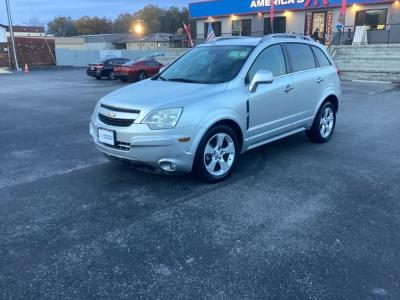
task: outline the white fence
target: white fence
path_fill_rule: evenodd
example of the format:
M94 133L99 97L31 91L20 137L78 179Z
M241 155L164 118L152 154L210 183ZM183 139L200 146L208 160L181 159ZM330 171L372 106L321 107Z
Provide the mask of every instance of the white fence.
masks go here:
M57 66L68 66L81 67L105 58L120 57L127 58L133 60L138 59L153 53L163 53L166 55L159 61L163 63L167 63L175 59L179 56L187 51L189 49L172 49L155 51L151 50L144 50L140 51L134 50L75 50L58 48L56 51L56 56Z

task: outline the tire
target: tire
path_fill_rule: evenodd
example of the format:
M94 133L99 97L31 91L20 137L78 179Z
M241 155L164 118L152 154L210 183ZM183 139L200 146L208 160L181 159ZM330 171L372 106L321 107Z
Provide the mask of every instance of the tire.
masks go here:
M112 71L111 71L108 76L109 79L111 80L115 80L116 78L116 76L114 72Z
M126 78L121 77L120 80L122 82L128 82L128 79Z
M336 108L331 102L327 102L322 105L317 114L312 126L310 130L306 131L306 134L310 141L317 143L325 143L329 141L333 135L336 124Z
M196 153L194 161L193 173L201 179L211 183L219 182L230 176L237 164L238 157L240 152L240 143L237 135L233 129L225 125L217 125L208 130L201 140Z
M145 79L146 79L146 73L143 71L139 71L137 75L137 81L141 81Z

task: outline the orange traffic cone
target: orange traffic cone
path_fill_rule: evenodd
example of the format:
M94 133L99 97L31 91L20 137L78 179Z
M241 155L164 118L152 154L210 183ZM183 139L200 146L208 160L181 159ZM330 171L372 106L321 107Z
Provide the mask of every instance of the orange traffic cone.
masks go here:
M27 64L25 64L24 73L27 74L29 73L29 69Z

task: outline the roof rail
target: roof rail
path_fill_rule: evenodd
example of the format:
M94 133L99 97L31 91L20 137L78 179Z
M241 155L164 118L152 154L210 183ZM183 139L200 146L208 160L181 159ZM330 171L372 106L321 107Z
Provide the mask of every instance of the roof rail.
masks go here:
M264 40L271 38L286 38L299 39L309 41L315 42L314 41L311 37L300 34L281 33L276 33L278 34L270 34L263 37L263 41Z
M247 36L219 36L221 37L216 37L210 40L207 40L205 43L221 41L226 40L243 39L250 38Z

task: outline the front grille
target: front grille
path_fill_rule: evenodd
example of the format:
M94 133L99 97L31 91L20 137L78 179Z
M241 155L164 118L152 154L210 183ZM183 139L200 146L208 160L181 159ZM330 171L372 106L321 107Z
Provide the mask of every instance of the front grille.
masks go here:
M103 104L101 104L101 107L108 109L112 111L121 112L131 113L138 114L140 113L140 110L130 109L115 107Z
M100 121L105 124L118 127L129 127L135 121L132 119L121 119L108 117L104 115L99 113L98 116Z

